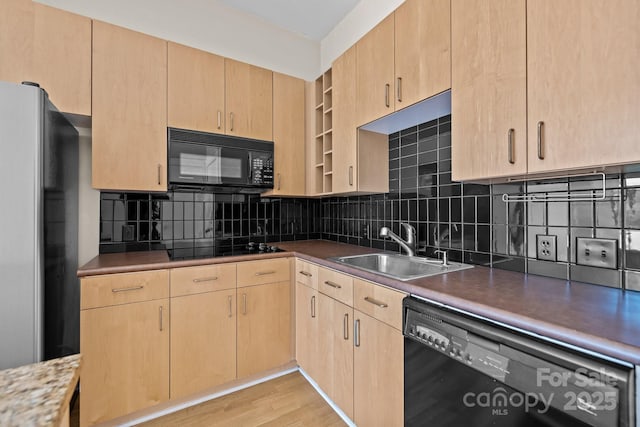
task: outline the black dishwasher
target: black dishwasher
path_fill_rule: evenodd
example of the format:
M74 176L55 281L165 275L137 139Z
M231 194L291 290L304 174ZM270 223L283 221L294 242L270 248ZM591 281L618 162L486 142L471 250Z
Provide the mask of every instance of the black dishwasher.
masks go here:
M599 427L620 426L635 427L633 366L592 356L461 312L413 297L404 299L404 368L405 426L451 427L456 426L480 427L489 426L594 426Z

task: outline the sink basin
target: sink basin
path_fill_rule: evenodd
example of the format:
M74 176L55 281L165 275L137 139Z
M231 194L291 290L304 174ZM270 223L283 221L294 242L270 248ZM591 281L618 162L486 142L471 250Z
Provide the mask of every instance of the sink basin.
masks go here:
M406 281L472 268L472 265L454 262L449 262L449 266L443 266L441 260L428 258L414 257L396 254L379 253L362 255L332 258L332 260L366 271L382 275L399 280Z

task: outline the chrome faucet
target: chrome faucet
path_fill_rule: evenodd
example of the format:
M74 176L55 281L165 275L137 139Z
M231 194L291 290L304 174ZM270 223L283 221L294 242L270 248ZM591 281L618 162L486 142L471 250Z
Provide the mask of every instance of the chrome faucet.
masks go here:
M415 256L416 247L415 238L416 231L414 227L407 223L399 223L404 228L407 235L406 241L399 236L392 232L389 228L385 226L380 229L379 234L380 237L386 237L390 238L395 241L406 251L408 256Z
M446 267L450 266L449 262L448 261L448 254L446 250L435 250L434 253L436 254L441 253L442 255L442 266Z

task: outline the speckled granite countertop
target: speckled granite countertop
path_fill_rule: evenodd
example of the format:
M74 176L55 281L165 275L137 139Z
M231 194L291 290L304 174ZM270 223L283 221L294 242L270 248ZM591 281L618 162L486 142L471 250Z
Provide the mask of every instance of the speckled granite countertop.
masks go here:
M78 354L43 362L0 371L0 426L6 427L17 426L58 426L63 417L79 378L81 363L81 355Z

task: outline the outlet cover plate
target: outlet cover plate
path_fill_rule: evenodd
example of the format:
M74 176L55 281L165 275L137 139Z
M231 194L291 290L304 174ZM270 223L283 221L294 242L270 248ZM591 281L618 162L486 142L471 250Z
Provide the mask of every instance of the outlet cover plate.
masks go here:
M555 262L557 261L557 236L553 235L536 235L537 243L537 259L540 260Z
M582 238L577 238L576 249L576 260L577 264L596 267L613 269L617 269L618 241L614 239Z

